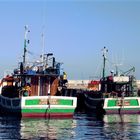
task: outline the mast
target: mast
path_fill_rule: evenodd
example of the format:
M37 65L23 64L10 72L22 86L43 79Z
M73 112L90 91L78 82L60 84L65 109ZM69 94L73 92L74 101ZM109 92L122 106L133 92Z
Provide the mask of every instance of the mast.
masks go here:
M123 64L115 64L116 74L116 76L119 76L118 66L121 66Z
M42 36L42 63L44 61L44 57L45 47L44 34L43 32L41 36Z
M106 58L107 58L106 55L108 51L108 49L106 49L105 45L103 49L102 48L103 54L103 73L102 77L104 80L105 76L105 70Z
M42 60L41 60L43 64L43 70L45 70L47 61L46 63L47 60L45 59L47 59L45 53L45 44L44 33L42 33Z
M27 36L28 32L31 32L28 30L28 26L26 24L25 29L24 42L24 49L23 60L23 64L25 67L26 58L27 48L26 50L27 44L28 43L29 45L29 40L27 40Z

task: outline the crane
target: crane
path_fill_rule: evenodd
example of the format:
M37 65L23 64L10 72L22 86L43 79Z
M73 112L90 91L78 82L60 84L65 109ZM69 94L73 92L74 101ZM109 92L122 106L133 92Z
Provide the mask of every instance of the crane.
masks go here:
M133 67L128 70L122 73L121 75L127 75L131 72L135 72L135 67Z

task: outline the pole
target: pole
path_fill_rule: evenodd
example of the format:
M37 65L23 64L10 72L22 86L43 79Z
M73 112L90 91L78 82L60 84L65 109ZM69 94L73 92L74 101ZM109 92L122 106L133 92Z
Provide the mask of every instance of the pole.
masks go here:
M106 58L106 54L108 51L105 46L103 49L103 73L102 77L104 80L105 76L105 70Z
M23 65L25 66L26 59L26 55L27 49L26 49L28 41L27 43L27 36L28 32L31 32L28 30L28 26L26 24L25 28L25 32L24 41L24 48L23 61Z

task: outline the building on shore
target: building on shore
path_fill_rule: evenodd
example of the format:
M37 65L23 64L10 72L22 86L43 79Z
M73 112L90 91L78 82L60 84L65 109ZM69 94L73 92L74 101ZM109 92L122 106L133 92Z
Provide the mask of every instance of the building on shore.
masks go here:
M67 87L71 89L87 89L88 85L88 83L91 81L89 80L68 80L68 84ZM139 89L140 91L140 80L137 80L136 84L137 83L138 90Z

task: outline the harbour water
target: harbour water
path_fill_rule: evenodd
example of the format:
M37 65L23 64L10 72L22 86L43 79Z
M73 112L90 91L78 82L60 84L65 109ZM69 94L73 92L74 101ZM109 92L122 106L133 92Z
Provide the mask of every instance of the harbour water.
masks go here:
M17 118L7 117L0 117L0 139L9 140L13 139L15 140L22 139L27 140L25 139L36 140L140 140L140 115L106 115L103 117L98 117L94 115L80 114L75 114L73 119L24 119L18 120Z

